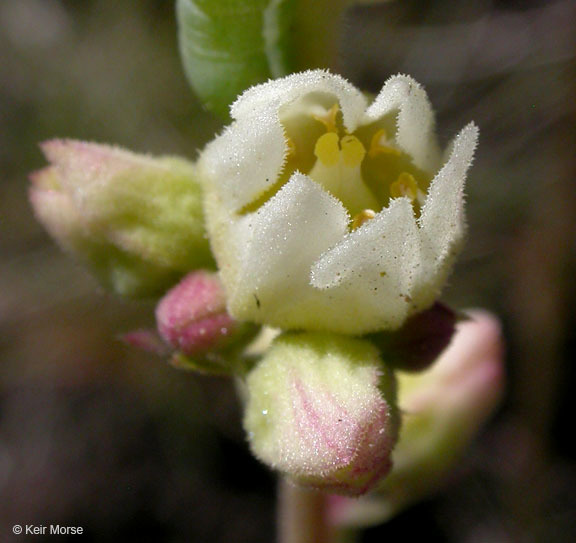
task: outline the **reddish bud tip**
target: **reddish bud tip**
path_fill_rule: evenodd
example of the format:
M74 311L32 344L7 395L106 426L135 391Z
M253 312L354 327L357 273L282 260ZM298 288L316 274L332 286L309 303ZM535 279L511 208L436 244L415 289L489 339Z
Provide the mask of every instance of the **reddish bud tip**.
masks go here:
M156 310L156 316L159 333L165 341L175 349L189 356L200 355L226 346L238 328L238 323L226 312L225 295L221 284L216 274L200 271L188 275L165 295L159 303Z

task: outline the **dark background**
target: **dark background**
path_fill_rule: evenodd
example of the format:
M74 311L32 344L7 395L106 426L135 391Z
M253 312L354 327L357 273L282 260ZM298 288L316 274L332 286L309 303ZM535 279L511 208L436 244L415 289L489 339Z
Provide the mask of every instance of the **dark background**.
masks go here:
M115 143L139 152L194 156L220 125L198 105L187 86L179 64L172 2L95 0L1 0L0 13L0 541L11 541L12 524L69 524L85 527L85 541L271 542L274 530L274 477L247 454L232 383L178 372L160 359L125 347L116 335L152 322L152 304L121 301L103 292L92 278L56 248L34 219L27 201L27 173L44 165L36 143L56 136ZM341 71L354 82L376 92L390 73L407 72L426 87L437 110L439 134L445 143L470 119L481 125L481 144L468 184L469 241L444 298L457 307L484 306L501 316L507 340L507 391L502 407L485 428L448 485L434 497L404 512L385 526L366 531L363 542L422 537L438 542L570 542L576 540L576 480L574 435L574 370L576 299L576 118L575 1L404 1L354 8L345 25Z

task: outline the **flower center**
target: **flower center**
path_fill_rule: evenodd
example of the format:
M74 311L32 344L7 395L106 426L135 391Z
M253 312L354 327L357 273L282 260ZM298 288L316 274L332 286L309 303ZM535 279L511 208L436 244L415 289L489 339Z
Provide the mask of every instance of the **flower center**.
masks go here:
M328 102L325 96L315 96L303 103L291 107L282 118L288 149L288 154L282 178L284 183L293 172L299 169L341 201L352 216L351 228L355 229L374 217L376 213L386 206L391 198L406 197L412 202L415 213L419 215L430 179L426 173L415 167L410 156L399 148L388 134L390 130L394 130L394 120L392 116L359 128L351 135L345 128L338 102Z
M314 153L317 159L314 166L308 175L315 181L319 183L334 196L344 204L353 217L365 209L375 209L379 207L378 201L362 181L361 166L366 154L366 150L360 140L354 135L345 135L341 137L336 132L327 132L317 140L314 149Z

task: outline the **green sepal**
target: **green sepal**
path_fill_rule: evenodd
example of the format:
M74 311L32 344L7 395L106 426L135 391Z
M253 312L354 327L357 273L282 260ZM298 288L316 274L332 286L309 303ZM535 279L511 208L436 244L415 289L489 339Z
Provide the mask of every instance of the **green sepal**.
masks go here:
M242 322L237 327L233 335L227 338L223 345L201 354L188 355L180 351L174 352L168 362L175 368L187 371L194 371L205 375L224 376L237 376L241 377L248 373L258 361L257 357L246 355L243 351L255 338L262 328L252 323Z

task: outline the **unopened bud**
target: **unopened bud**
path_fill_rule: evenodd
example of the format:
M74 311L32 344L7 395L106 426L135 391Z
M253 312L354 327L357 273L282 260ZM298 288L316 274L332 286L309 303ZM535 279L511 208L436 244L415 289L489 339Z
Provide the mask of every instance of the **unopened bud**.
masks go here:
M395 405L395 382L392 372L386 368L379 358L377 349L370 342L334 334L312 333L287 333L276 338L261 362L249 375L247 380L248 398L244 422L253 452L265 463L302 485L344 495L360 495L368 491L391 469L390 455L397 437L399 423Z
M257 327L248 323L240 323L227 314L225 293L217 274L203 271L197 271L189 274L163 297L156 308L156 318L159 334L177 353L172 362L179 367L187 367L204 371L224 372L227 357L221 357L220 354L236 346L243 346L253 337Z
M201 187L197 181L194 166L184 160L168 157L153 158L105 145L68 140L52 140L42 144L42 150L50 163L48 167L32 175L31 202L38 219L62 247L85 263L104 284L120 294L134 296L158 295L189 270L212 266L212 258L204 230Z
M398 443L394 453L394 468L375 493L359 501L344 500L334 501L332 510L333 522L340 525L365 525L383 522L408 505L426 496L439 487L487 418L497 405L503 391L503 343L499 324L496 318L485 312L470 312L470 319L459 323L452 343L430 370L417 374L398 373L399 405L403 414L403 422Z

